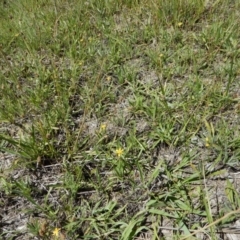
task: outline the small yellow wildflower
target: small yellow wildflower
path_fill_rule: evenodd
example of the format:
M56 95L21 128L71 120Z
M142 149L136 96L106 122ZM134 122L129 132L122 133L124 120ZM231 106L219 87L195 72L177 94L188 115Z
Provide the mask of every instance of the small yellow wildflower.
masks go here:
M106 79L108 81L112 80L111 79L111 76L107 76Z
M179 27L180 27L184 24L182 22L178 22L177 25Z
M52 235L58 237L59 235L59 233L61 229L59 228L55 228L53 231Z
M115 150L116 155L119 157L121 157L123 154L123 149L121 148L119 148Z
M205 139L205 146L208 147L210 146L209 138L207 136Z
M106 130L106 124L101 124L100 126L100 130L101 132Z
M164 56L161 52L161 54L159 54L159 57L162 58Z

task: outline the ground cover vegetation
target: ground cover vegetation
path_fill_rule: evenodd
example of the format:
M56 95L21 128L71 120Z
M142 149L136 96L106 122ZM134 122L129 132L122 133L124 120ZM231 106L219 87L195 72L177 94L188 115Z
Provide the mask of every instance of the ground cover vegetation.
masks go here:
M239 48L240 4L239 0L102 0L57 0L8 0L0 3L0 184L0 239L222 239L236 239L240 212L239 182L240 132L239 124L240 74Z

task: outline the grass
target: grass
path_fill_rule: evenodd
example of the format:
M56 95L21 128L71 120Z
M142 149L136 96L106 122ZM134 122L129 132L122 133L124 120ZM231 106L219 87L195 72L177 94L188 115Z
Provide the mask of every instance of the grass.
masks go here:
M239 166L240 147L239 128L239 68L239 2L227 0L198 1L188 0L159 0L143 1L131 0L45 1L22 0L1 2L0 79L0 142L1 156L0 173L1 239L8 239L115 239L220 239L221 234L230 232L239 216L240 202L237 173Z

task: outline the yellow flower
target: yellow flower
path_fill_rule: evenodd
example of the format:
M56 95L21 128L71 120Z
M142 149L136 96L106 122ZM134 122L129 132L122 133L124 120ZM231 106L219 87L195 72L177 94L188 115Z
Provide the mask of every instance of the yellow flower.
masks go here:
M112 80L111 79L111 76L107 76L106 79L108 81Z
M115 150L116 155L119 157L121 157L123 153L123 149L121 148L119 148Z
M207 136L205 139L205 146L208 147L210 146L209 138Z
M177 25L179 27L180 27L184 24L182 22L178 22Z
M106 124L101 124L100 127L100 131L105 131L106 129Z
M58 237L59 235L59 231L62 229L58 228L55 228L53 231L52 235Z

